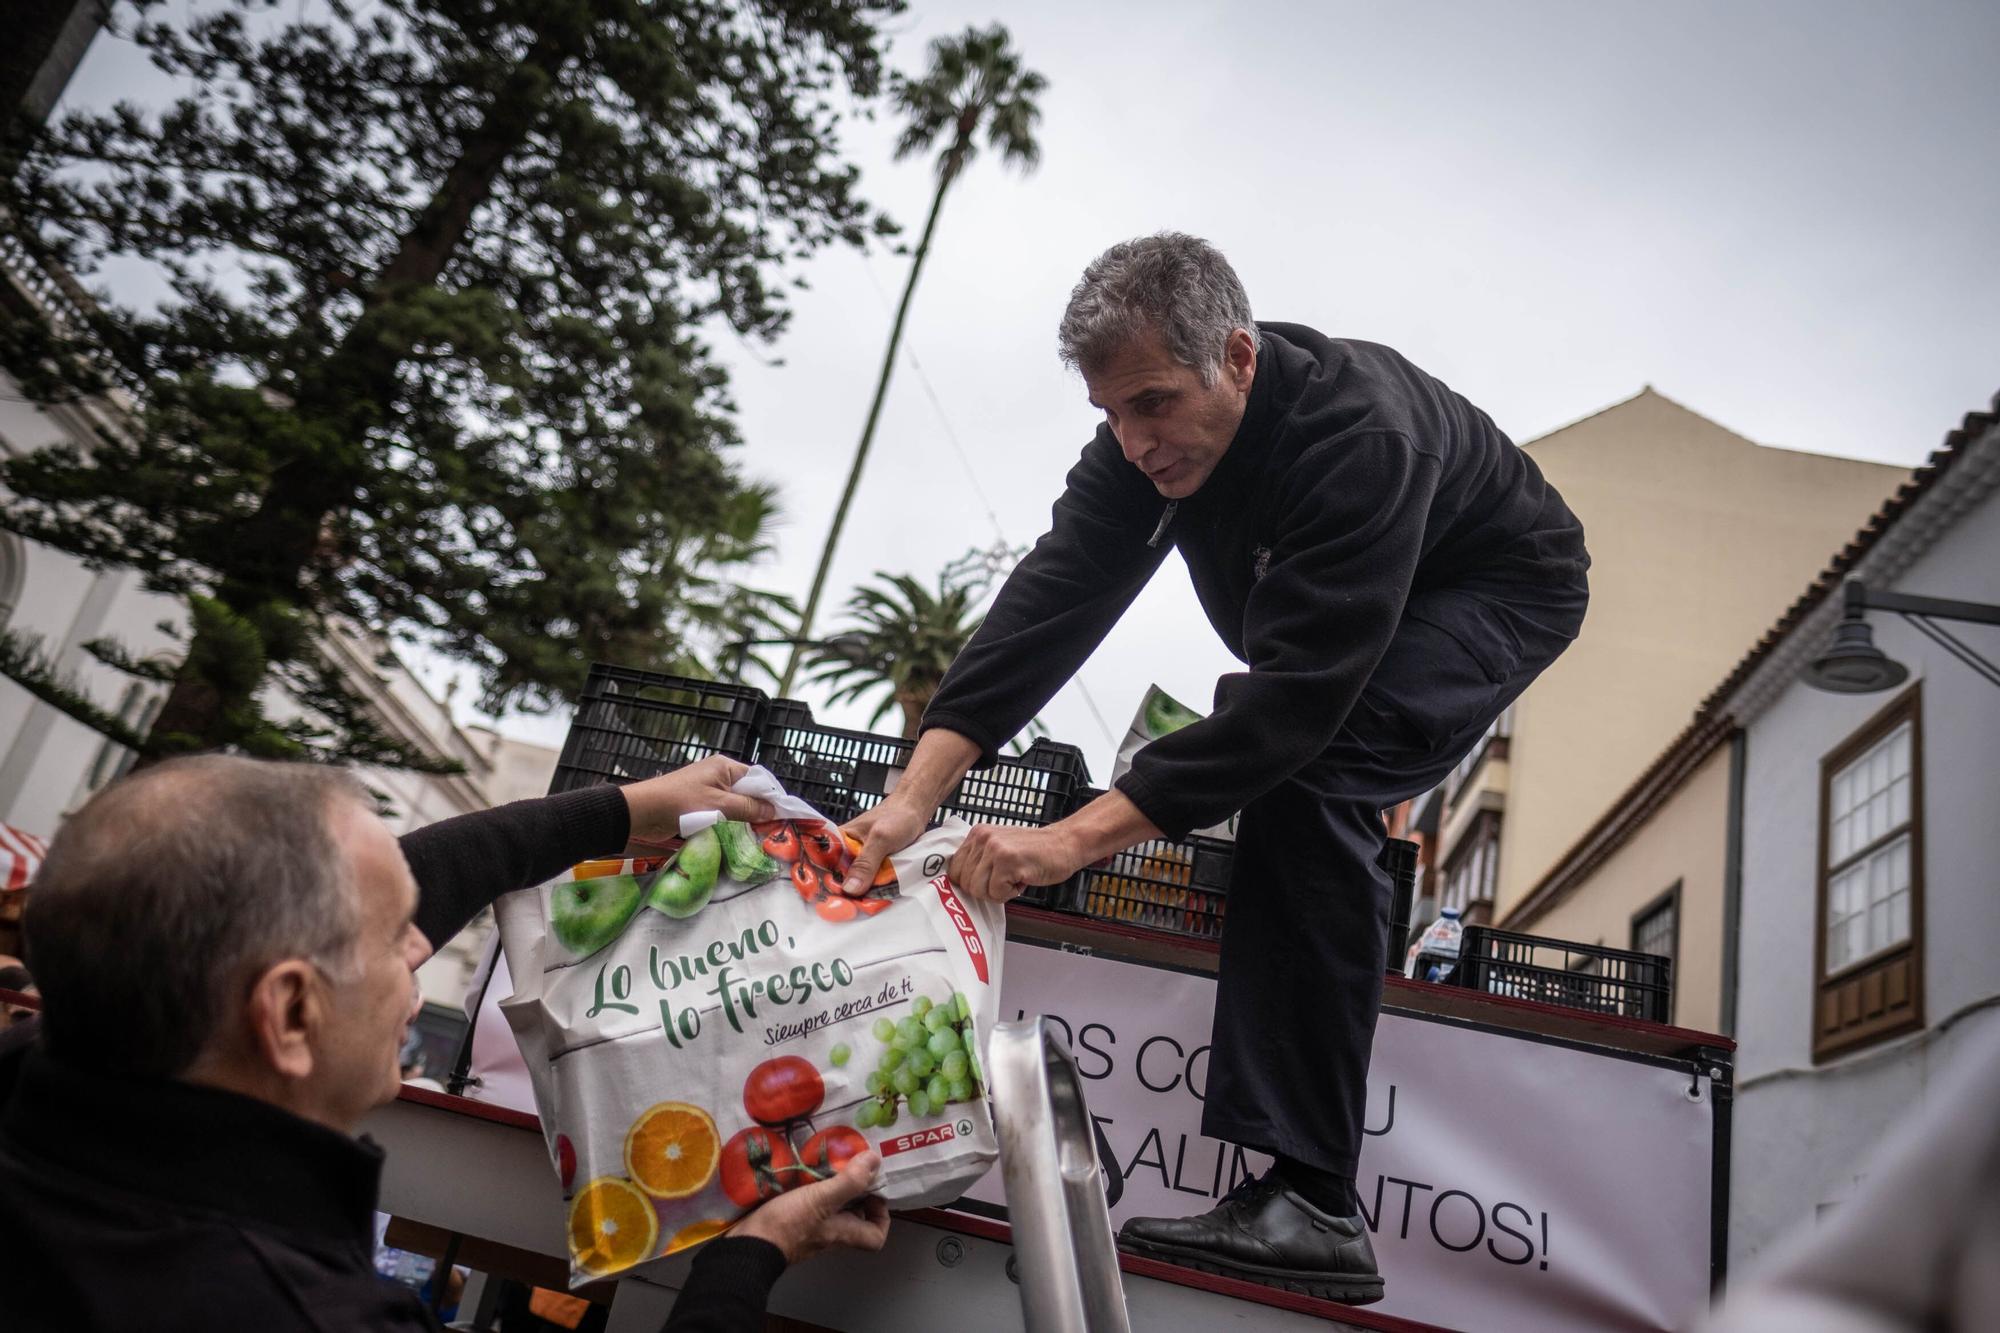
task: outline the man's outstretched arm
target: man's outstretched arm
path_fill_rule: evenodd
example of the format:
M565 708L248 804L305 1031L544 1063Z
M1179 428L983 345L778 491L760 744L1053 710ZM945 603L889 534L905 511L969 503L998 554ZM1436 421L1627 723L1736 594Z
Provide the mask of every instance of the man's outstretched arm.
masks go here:
M976 824L954 857L949 871L954 883L973 896L1005 902L1032 886L1061 883L1077 872L1133 845L1163 836L1162 831L1121 791L1113 789L1064 820L1040 829Z
M756 820L773 817L768 803L729 790L748 766L723 756L712 756L673 772L620 787L606 785L512 803L440 821L402 836L400 845L421 893L415 922L435 949L503 894L549 880L582 860L622 854L630 844L660 846L677 836L681 814L718 809L729 819Z

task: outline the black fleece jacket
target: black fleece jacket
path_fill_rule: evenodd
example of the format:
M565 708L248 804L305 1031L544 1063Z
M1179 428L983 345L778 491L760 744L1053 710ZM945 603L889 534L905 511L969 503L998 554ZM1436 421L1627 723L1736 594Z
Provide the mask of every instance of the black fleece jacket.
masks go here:
M1109 428L1101 425L1068 477L1049 530L1009 577L979 631L951 669L922 722L972 737L989 760L1085 661L1173 548L1182 552L1203 610L1227 647L1250 669L1220 678L1209 717L1145 747L1117 786L1169 837L1221 821L1302 767L1329 745L1379 662L1412 594L1447 587L1504 601L1552 586L1581 587L1588 564L1581 526L1530 459L1476 407L1387 346L1326 338L1305 326L1264 322L1255 377L1240 427L1211 477L1192 498L1169 505L1122 455ZM1519 644L1467 644L1486 663L1518 659Z

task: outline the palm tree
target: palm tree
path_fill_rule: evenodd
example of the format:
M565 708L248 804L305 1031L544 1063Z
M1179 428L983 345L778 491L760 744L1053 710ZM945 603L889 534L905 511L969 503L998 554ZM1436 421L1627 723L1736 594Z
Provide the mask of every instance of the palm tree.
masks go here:
M810 668L825 668L809 683L834 686L829 701L836 704L857 700L884 686L888 691L869 721L872 728L894 707L902 710L904 738L915 739L923 713L942 682L945 672L979 627L983 616L976 611L983 592L978 586L942 576L934 593L909 575L891 575L878 570L875 584L859 587L845 605L852 627L825 644L807 648Z
M894 320L878 383L857 449L820 558L796 634L809 638L829 569L861 475L885 397L916 284L931 245L945 194L979 150L974 138L983 130L985 145L1000 154L1002 162L1032 171L1041 154L1033 130L1041 115L1035 100L1047 85L1043 76L1025 69L1005 27L997 23L986 29L969 27L960 36L935 39L930 48L930 67L920 80L896 75L891 100L908 120L894 150L897 161L930 148L948 133L949 140L937 161L937 187ZM788 694L801 660L802 648L794 647L778 692Z

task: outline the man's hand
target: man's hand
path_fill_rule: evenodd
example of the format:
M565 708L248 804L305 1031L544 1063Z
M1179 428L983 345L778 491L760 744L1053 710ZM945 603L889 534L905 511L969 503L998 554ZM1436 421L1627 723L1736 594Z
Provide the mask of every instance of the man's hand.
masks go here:
M841 887L847 895L857 897L865 895L884 860L908 847L924 832L928 824L928 813L913 807L892 795L843 827L843 833L862 844Z
M1079 855L1062 824L1041 828L1025 828L996 825L975 825L953 858L949 870L952 882L968 895L1002 903L1021 894L1027 887L1062 883L1087 863L1088 859Z
M662 775L622 787L630 813L630 842L641 850L656 850L679 837L679 820L683 814L717 809L728 819L751 822L775 819L775 812L768 802L735 793L729 789L748 772L747 764L717 754Z
M850 896L864 896L885 858L908 847L925 830L934 811L964 777L981 752L977 742L941 726L922 733L893 793L877 806L846 825L843 831L863 844L841 889Z
M869 1192L875 1182L882 1158L871 1149L849 1160L838 1173L827 1179L793 1189L760 1205L733 1228L731 1235L760 1238L779 1248L789 1265L827 1249L842 1247L878 1252L885 1243L890 1221L886 1202Z

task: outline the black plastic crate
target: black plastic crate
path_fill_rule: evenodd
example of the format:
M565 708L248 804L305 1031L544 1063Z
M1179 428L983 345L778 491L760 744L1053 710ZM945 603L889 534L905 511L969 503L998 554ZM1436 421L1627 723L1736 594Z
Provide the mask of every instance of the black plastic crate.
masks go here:
M757 758L785 787L840 823L878 804L894 787L908 763L915 743L900 737L824 726L815 722L810 707L794 700L774 700L765 713ZM1034 741L1023 756L1000 756L991 767L970 773L939 807L938 816L955 815L972 822L1043 826L1065 816L1089 775L1079 748L1043 739Z
M1000 755L990 767L970 772L940 808L940 813L956 815L971 822L1043 826L1062 820L1075 806L1077 793L1087 788L1089 777L1086 762L1079 747L1043 738L1033 740L1025 753L1017 756Z
M735 683L689 678L598 663L591 666L549 790L554 793L598 784L648 778L717 753L751 763L755 756L759 731L769 699L762 691Z
M1064 885L1029 889L1021 901L1086 917L1142 926L1193 938L1219 938L1234 851L1233 841L1196 834L1182 839L1152 839L1114 854L1100 865L1088 867ZM1082 807L1103 793L1085 787L1078 792L1073 809Z
M777 699L766 709L757 750L757 762L772 772L788 792L804 800L837 823L843 823L878 803L894 786L909 761L914 744L899 737L818 725L809 706L791 699Z
M1457 985L1494 994L1578 1009L1666 1023L1671 1016L1671 959L1634 951L1531 936L1483 926L1467 926L1464 931L1459 960L1453 979Z

